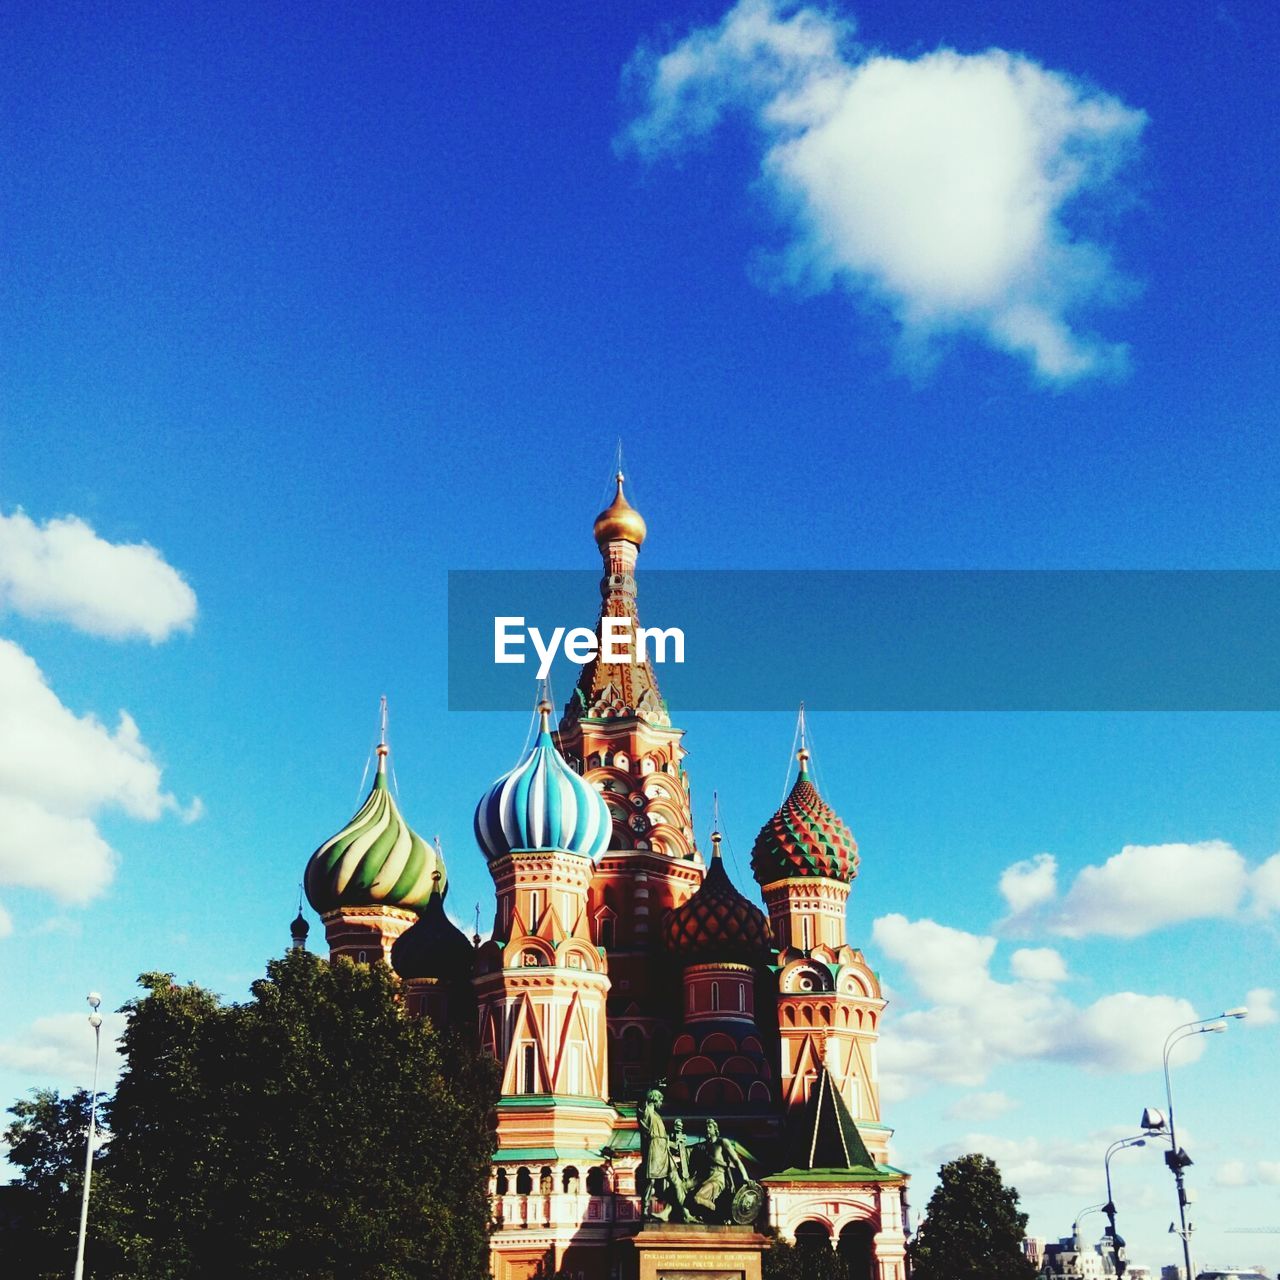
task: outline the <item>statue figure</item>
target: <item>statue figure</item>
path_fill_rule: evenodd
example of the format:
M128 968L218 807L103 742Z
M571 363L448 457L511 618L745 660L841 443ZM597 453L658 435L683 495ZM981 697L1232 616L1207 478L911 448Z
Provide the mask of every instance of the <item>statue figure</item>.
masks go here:
M669 1188L671 1183L671 1157L670 1142L660 1110L664 1097L660 1087L656 1086L649 1090L637 1117L641 1138L641 1167L644 1178L641 1214L643 1220L667 1221L673 1206ZM656 1199L664 1200L665 1208L659 1212L653 1206Z
M731 1196L735 1188L751 1181L745 1167L730 1141L721 1136L718 1123L713 1119L707 1121L706 1138L694 1150L694 1190L691 1207L705 1221L730 1222L730 1211L721 1201Z
M687 1220L688 1215L685 1205L691 1182L688 1151L684 1139L684 1120L677 1117L673 1123L670 1156L671 1169L670 1178L675 1207L681 1220Z

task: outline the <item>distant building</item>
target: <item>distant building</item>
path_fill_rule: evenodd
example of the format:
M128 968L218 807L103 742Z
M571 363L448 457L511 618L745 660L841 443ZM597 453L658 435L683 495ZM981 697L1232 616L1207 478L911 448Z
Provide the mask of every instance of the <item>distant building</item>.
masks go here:
M1166 1265L1161 1268L1161 1280L1184 1280L1184 1267L1176 1265Z
M1022 1249L1025 1257L1039 1270L1043 1262L1046 1240L1041 1237L1025 1237L1022 1243Z

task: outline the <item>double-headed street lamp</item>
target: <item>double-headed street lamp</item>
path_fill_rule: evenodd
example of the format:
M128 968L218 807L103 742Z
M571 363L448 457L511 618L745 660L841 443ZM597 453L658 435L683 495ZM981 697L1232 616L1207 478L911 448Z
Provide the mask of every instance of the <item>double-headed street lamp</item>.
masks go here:
M1145 1133L1117 1140L1108 1147L1104 1159L1104 1169L1107 1193L1107 1202L1103 1209L1109 1223L1106 1234L1111 1246L1117 1276L1123 1276L1127 1265L1124 1252L1125 1242L1118 1234L1116 1228L1116 1208L1114 1202L1110 1173L1110 1160L1115 1153L1122 1149L1145 1146L1150 1134Z
M76 1260L74 1274L75 1280L82 1280L83 1275L92 1164L96 1132L96 1107L100 1052L100 1032L103 1019L98 1012L102 997L95 991L86 997L92 1011L88 1020L95 1033L95 1052L91 1099L91 1106L86 1145L86 1156Z
M1150 1134L1167 1134L1171 1149L1165 1154L1165 1160L1175 1179L1179 1214L1179 1226L1171 1227L1182 1239L1185 1267L1185 1280L1195 1280L1190 1245L1191 1227L1188 1223L1186 1213L1187 1197L1183 1172L1193 1161L1177 1143L1170 1066L1171 1051L1176 1044L1195 1035L1226 1032L1229 1019L1245 1019L1249 1010L1241 1005L1225 1011L1216 1018L1196 1019L1174 1028L1166 1039L1163 1052L1163 1065L1166 1090L1167 1111L1164 1116L1150 1109L1143 1113L1143 1128Z

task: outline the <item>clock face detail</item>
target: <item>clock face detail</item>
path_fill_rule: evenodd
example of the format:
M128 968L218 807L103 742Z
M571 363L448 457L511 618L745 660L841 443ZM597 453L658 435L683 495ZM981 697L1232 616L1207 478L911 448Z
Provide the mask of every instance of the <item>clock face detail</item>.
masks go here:
M645 798L641 793L637 792L630 795L631 802L637 809L643 806L645 802Z
M630 819L629 824L632 831L638 834L643 834L648 828L648 822L644 815L640 814L633 814Z

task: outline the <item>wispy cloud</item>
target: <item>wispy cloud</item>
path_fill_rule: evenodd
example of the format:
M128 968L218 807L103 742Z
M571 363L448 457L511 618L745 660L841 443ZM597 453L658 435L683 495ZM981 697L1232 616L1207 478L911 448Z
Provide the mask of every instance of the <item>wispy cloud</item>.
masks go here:
M64 903L85 904L103 892L113 877L118 859L97 825L103 814L117 812L135 820L154 821L169 813L193 822L203 810L198 798L184 806L162 783L162 771L133 718L121 709L112 728L92 714L78 714L61 701L35 660L15 642L0 638L0 885L43 890ZM38 525L21 513L0 519L0 604L22 612L62 620L93 634L115 638L141 636L157 642L192 623L197 608L194 592L151 546L108 544L74 516ZM12 919L0 908L0 936L13 931Z
M715 25L698 28L666 52L640 48L623 75L636 110L617 143L649 162L705 143L728 116L747 120L759 155L759 185L770 198L786 238L771 271L775 282L817 292L836 288L885 308L901 328L906 354L922 358L942 335L964 332L1028 361L1041 380L1059 384L1124 368L1124 346L1094 337L1083 326L1085 314L1125 292L1105 246L1084 236L1074 217L1078 208L1115 198L1117 175L1130 158L1147 118L1116 98L1022 56L995 49L971 56L943 48L911 60L876 54L855 44L853 22L837 13L770 0L741 0Z
M1001 924L1001 932L1015 936L1043 930L1071 939L1092 936L1135 938L1190 920L1247 917L1262 918L1280 909L1280 855L1275 855L1254 869L1231 844L1217 839L1190 843L1128 845L1102 863L1081 868L1063 896L1058 895L1056 858L1046 852L1009 866L1000 876L999 887L1010 913Z
M87 523L74 516L52 519L38 525L21 511L0 516L0 605L29 616L64 621L86 632L110 639L143 637L157 644L175 631L191 629L197 606L194 590L154 547L144 544L117 544L101 539Z
M1076 1063L1091 1071L1127 1074L1157 1067L1167 1028L1192 1019L1196 1012L1186 1000L1166 995L1115 992L1081 1007L1056 986L1067 976L1060 956L1050 948L1023 949L1012 954L1009 980L999 979L992 970L999 943L996 937L972 934L928 919L912 920L896 913L876 919L872 931L878 953L904 973L913 989L881 1042L882 1081L888 1097L902 1097L932 1082L979 1087L997 1066L1011 1061L1040 1060ZM1201 1047L1193 1042L1188 1050L1198 1053Z

